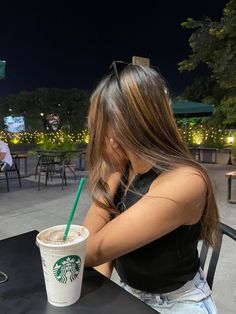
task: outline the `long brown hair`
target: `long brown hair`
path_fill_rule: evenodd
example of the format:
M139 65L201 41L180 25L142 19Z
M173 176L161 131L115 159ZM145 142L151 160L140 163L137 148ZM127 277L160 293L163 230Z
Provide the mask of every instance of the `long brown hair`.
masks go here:
M103 178L103 167L106 159L105 148L105 139L109 125L111 126L116 140L120 146L125 148L131 151L142 159L148 162L158 171L163 172L180 165L188 165L194 167L204 179L207 187L206 206L203 214L201 218L201 238L213 246L217 235L219 219L217 207L211 182L206 169L199 164L193 159L186 146L181 139L171 108L165 82L157 71L148 67L136 65L129 65L124 68L119 77L119 85L116 77L112 74L105 77L99 84L91 97L91 102L88 119L89 135L90 139L87 151L87 161L90 173L90 189L94 200L101 206L113 212L115 211L115 207L112 201L109 197L109 192L106 184ZM97 197L102 193L105 203L99 202Z

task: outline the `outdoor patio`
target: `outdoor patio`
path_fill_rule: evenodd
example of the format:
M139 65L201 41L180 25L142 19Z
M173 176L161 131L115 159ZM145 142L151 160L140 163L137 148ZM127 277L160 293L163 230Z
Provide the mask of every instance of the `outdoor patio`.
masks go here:
M77 171L78 176L77 181L69 174L67 185L62 191L59 179L54 178L46 188L43 184L40 191L38 191L34 173L35 160L30 158L28 164L28 172L32 175L22 178L22 189L19 188L17 181L13 180L10 183L10 192L7 193L5 181L0 180L0 196L1 202L0 213L1 217L0 224L0 239L2 239L33 230L39 230L57 224L65 224L68 218L69 212L73 203L78 184L80 178L87 175L87 171ZM218 308L220 314L231 314L235 313L236 303L236 274L235 270L236 250L236 243L229 239L225 238L223 244L216 272L213 289L214 295ZM227 204L226 197L227 180L224 173L235 170L235 166L224 165L220 164L205 164L214 183L215 187L215 191L222 221L236 229L236 204ZM89 206L90 197L85 183L73 222L81 224ZM236 195L236 182L233 182L233 195ZM117 275L113 273L113 280L117 281Z

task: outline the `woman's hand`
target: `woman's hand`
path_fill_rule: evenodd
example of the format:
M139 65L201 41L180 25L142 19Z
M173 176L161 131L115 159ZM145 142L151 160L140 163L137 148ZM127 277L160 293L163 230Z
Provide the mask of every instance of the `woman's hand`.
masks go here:
M108 165L113 171L123 173L127 165L128 161L128 159L126 155L124 150L121 147L113 138L107 137L106 138L106 156L105 160Z

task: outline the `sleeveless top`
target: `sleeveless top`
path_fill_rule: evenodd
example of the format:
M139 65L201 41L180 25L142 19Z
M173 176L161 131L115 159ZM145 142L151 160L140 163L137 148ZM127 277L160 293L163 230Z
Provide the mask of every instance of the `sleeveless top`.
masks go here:
M192 280L199 269L200 265L197 248L198 242L200 235L201 226L200 222L190 226L181 226L167 234L140 248L120 257L115 260L115 268L120 277L123 282L136 289L152 293L165 293L173 291L183 286L187 281ZM152 169L145 173L137 175L132 182L128 191L124 197L124 186L120 185L116 194L114 201L117 208L120 212L127 209L137 202L142 196L147 193L152 182L159 174ZM140 194L135 194L132 190ZM125 175L123 179L125 182Z

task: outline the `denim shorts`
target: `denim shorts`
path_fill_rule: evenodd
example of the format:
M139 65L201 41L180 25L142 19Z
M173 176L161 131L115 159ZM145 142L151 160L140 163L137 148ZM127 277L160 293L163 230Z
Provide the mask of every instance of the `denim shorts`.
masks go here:
M188 282L182 287L174 291L167 293L159 294L155 294L146 292L132 288L121 281L121 285L124 289L132 294L148 305L162 314L168 314L172 313L177 314L217 314L217 310L214 301L212 297L212 293L206 281L203 271L200 269L192 280Z

